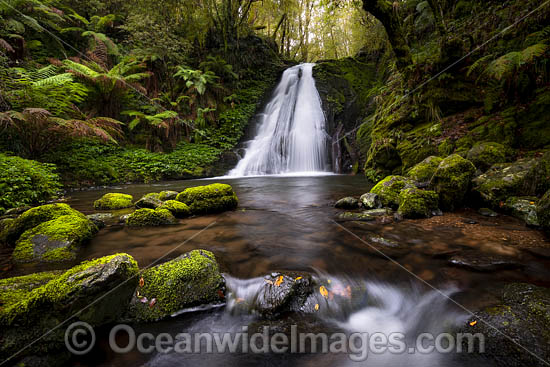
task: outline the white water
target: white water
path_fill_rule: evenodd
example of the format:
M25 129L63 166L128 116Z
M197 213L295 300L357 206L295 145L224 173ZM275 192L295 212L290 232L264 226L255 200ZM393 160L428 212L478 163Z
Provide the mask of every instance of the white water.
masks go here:
M314 64L303 64L289 68L285 71L280 82L276 88L271 99L260 116L259 130L254 140L248 142L245 155L228 175L234 177L276 174L298 173L303 174L325 172L329 171L329 166L327 154L327 134L325 130L325 119L321 106L321 101L312 74Z

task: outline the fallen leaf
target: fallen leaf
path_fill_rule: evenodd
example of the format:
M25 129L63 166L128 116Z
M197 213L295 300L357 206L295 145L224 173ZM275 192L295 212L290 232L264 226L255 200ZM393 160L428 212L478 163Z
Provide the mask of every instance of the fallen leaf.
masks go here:
M328 284L331 284L331 280L329 278L327 281Z
M320 292L323 297L327 298L328 294L328 292L326 288L324 287L326 286L321 286L320 288Z
M158 299L154 298L150 301L149 305L149 309L150 308L154 307L157 301L157 300Z
M139 286L142 287L144 286L144 279L142 276L139 281Z
M316 304L314 308L315 308L316 311L319 310L319 304Z
M531 200L530 205L534 205L536 203L532 201Z
M477 321L475 320L469 323L470 326L475 326L477 323Z
M224 299L225 297L225 296L222 290L219 290L217 291L219 298Z
M278 287L282 284L283 280L283 276L281 275L280 275L275 282L274 286L275 285L277 287Z
M300 276L296 278L295 281L297 281L303 278L304 277Z

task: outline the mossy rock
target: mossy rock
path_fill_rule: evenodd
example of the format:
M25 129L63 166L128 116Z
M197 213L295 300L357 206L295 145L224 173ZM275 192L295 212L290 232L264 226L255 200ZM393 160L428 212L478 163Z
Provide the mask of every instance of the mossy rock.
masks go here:
M511 215L517 218L522 220L529 226L535 227L539 226L539 222L537 212L537 203L539 200L535 197L509 197L506 201L504 205L504 209Z
M158 199L162 200L160 201L175 200L179 192L175 191L163 191L159 193Z
M446 210L454 210L462 205L469 190L472 177L473 177L476 170L475 166L469 161L463 158L459 154L454 154L441 161L430 182L430 186L439 194L439 198L441 209Z
M439 197L436 191L422 190L415 188L408 188L401 191L399 195L399 207L398 211L403 217L412 219L419 218L427 218L432 216L432 212L438 210Z
M96 226L87 218L78 212L79 215L67 215L42 223L35 227L24 232L16 243L15 249L13 253L13 257L14 261L19 263L32 262L61 262L74 260L78 251L83 243L91 238L98 230Z
M0 308L0 359L4 359L28 346L19 357L65 349L64 340L65 328L54 328L73 315L72 322L83 321L94 327L113 322L126 310L138 280L138 267L132 256L125 254L116 254L83 263L59 274L55 273L42 273L21 277L5 279L0 282L0 300L15 296ZM40 338L36 343L30 344Z
M378 176L384 176L392 173L403 164L398 152L393 143L382 140L371 145L365 165L366 174L369 170L375 172L375 174L369 174L370 178L374 178Z
M407 177L409 177L414 180L418 182L429 182L433 176L439 165L442 162L443 158L435 156L430 156L410 169L407 173Z
M550 190L539 200L537 207L537 214L538 220L541 226L546 230L550 230Z
M159 198L159 193L150 193L145 195L141 198L134 204L136 208L140 209L144 208L155 209L161 206L162 202Z
M181 202L174 200L167 200L158 208L160 209L164 209L168 210L177 218L182 218L191 215L191 211L187 205Z
M143 209L139 209L134 212L127 217L126 222L127 225L132 227L155 226L168 225L177 223L176 219L169 210L160 208L156 209L151 209L145 208Z
M226 184L220 184L218 183L209 185L190 188L186 189L177 196L176 200L188 205L192 214L208 214L221 212L236 209L238 205L238 199L231 186Z
M211 252L203 250L194 250L173 260L146 270L142 274L143 286L138 285L135 291L127 313L124 318L133 321L153 321L166 318L179 311L186 308L199 305L220 302L224 299L225 283L220 273L215 257Z
M361 205L359 200L353 197L346 197L339 200L335 203L335 208L342 209L357 209Z
M26 231L35 227L44 222L56 219L62 216L72 215L84 217L84 215L73 209L67 204L59 203L61 204L51 204L39 206L28 210L21 215L7 226L0 234L0 242L6 243L10 245L14 245L21 235Z
M406 177L400 176L388 176L372 188L370 192L378 195L383 205L388 207L397 208L399 205L399 195L401 191L407 188L415 188L414 182L410 179Z
M478 170L485 171L493 165L499 163L505 163L511 155L508 150L504 145L498 143L492 142L484 142L475 144L468 152L467 155L467 159L471 161L476 167Z
M107 193L99 199L94 202L94 208L98 210L114 210L128 208L133 206L133 196L131 195L119 193Z

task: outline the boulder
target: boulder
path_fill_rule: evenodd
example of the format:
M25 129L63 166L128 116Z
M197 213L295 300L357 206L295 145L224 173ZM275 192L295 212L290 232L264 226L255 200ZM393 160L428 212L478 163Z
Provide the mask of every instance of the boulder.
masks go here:
M433 176L439 165L443 159L439 157L435 156L430 156L425 159L410 169L407 173L407 177L408 177L418 182L429 182Z
M342 209L355 209L359 208L360 204L360 201L355 198L351 197L346 197L339 200L335 203L335 208Z
M134 204L136 208L140 209L144 208L155 209L161 206L162 202L159 198L159 194L157 193L150 193L145 195L141 198Z
M361 222L375 221L377 217L368 214L353 212L343 212L345 213L340 213L336 216L336 220L340 222L351 221L363 221Z
M233 210L237 208L238 204L238 199L231 186L226 184L217 184L189 188L178 194L176 200L188 205L192 214L206 214L217 213L229 210Z
M498 143L490 142L481 142L473 146L468 152L466 158L472 162L476 167L478 169L484 172L493 165L499 163L505 163L510 155L507 151L507 148L503 145Z
M126 224L131 227L154 226L168 225L177 223L176 219L169 210L160 208L156 209L151 209L146 208L142 209L137 210L126 218Z
M537 214L537 203L539 200L535 197L509 197L506 201L504 205L504 209L511 215L517 218L522 220L529 226L535 227L539 226L539 222Z
M377 194L373 193L364 193L360 198L360 202L364 208L369 209L378 209L382 207L382 203L379 196Z
M471 180L476 170L475 166L469 161L456 154L454 154L441 161L430 182L431 188L439 194L439 201L442 210L454 210L462 205L469 190Z
M214 255L210 251L200 250L194 250L164 264L152 267L142 272L142 276L135 290L127 312L123 318L132 321L154 321L169 317L175 313L189 307L212 303L218 303L224 300L225 283Z
M18 263L33 262L61 262L74 260L82 244L93 237L98 230L94 223L82 214L77 212L78 214L65 215L49 221L44 222L35 227L24 232L17 241L13 254L13 260Z
M399 205L398 212L402 214L404 218L409 218L413 219L418 218L427 218L432 216L432 212L438 209L439 197L435 191L423 190L415 188L408 188L401 191L399 195Z
M402 190L406 188L415 188L414 182L410 179L402 176L388 176L372 188L370 192L378 195L383 205L388 207L397 208L399 205L399 195Z
M111 213L94 213L96 214L91 214L86 216L89 220L93 222L99 229L106 227L107 222L112 221L114 220L115 216Z
M160 201L175 200L179 192L175 191L163 191L159 193L158 199L162 200Z
M168 210L177 218L182 218L191 215L191 213L189 207L185 204L181 202L174 200L166 200L168 201L163 202L159 209L164 209Z
M380 208L378 209L372 209L363 211L361 214L375 217L390 216L394 213L393 212L391 208Z
M95 260L85 262L64 272L53 272L34 274L21 277L0 280L0 300L4 303L0 309L0 359L4 359L20 351L18 358L28 355L37 355L49 354L53 351L65 350L64 337L66 326L55 328L69 317L73 316L71 322L80 321L87 323L94 327L114 322L127 307L138 280L136 276L138 272L137 264L129 254L116 254Z
M98 210L114 210L128 208L133 206L133 196L125 194L119 193L106 193L103 197L99 199L94 202L94 208Z
M550 230L550 190L539 200L537 207L537 215L539 224L546 230Z

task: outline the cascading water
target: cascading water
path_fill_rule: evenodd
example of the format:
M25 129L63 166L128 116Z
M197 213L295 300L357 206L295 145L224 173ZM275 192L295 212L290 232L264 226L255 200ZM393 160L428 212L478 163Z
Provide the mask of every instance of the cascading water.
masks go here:
M329 166L327 154L327 134L325 130L325 119L321 106L321 102L312 73L314 64L303 64L287 69L283 74L282 79L262 114L257 135L253 140L249 142L244 157L233 170L229 172L229 176L238 177L243 176L290 173L307 172L325 172L329 170Z

